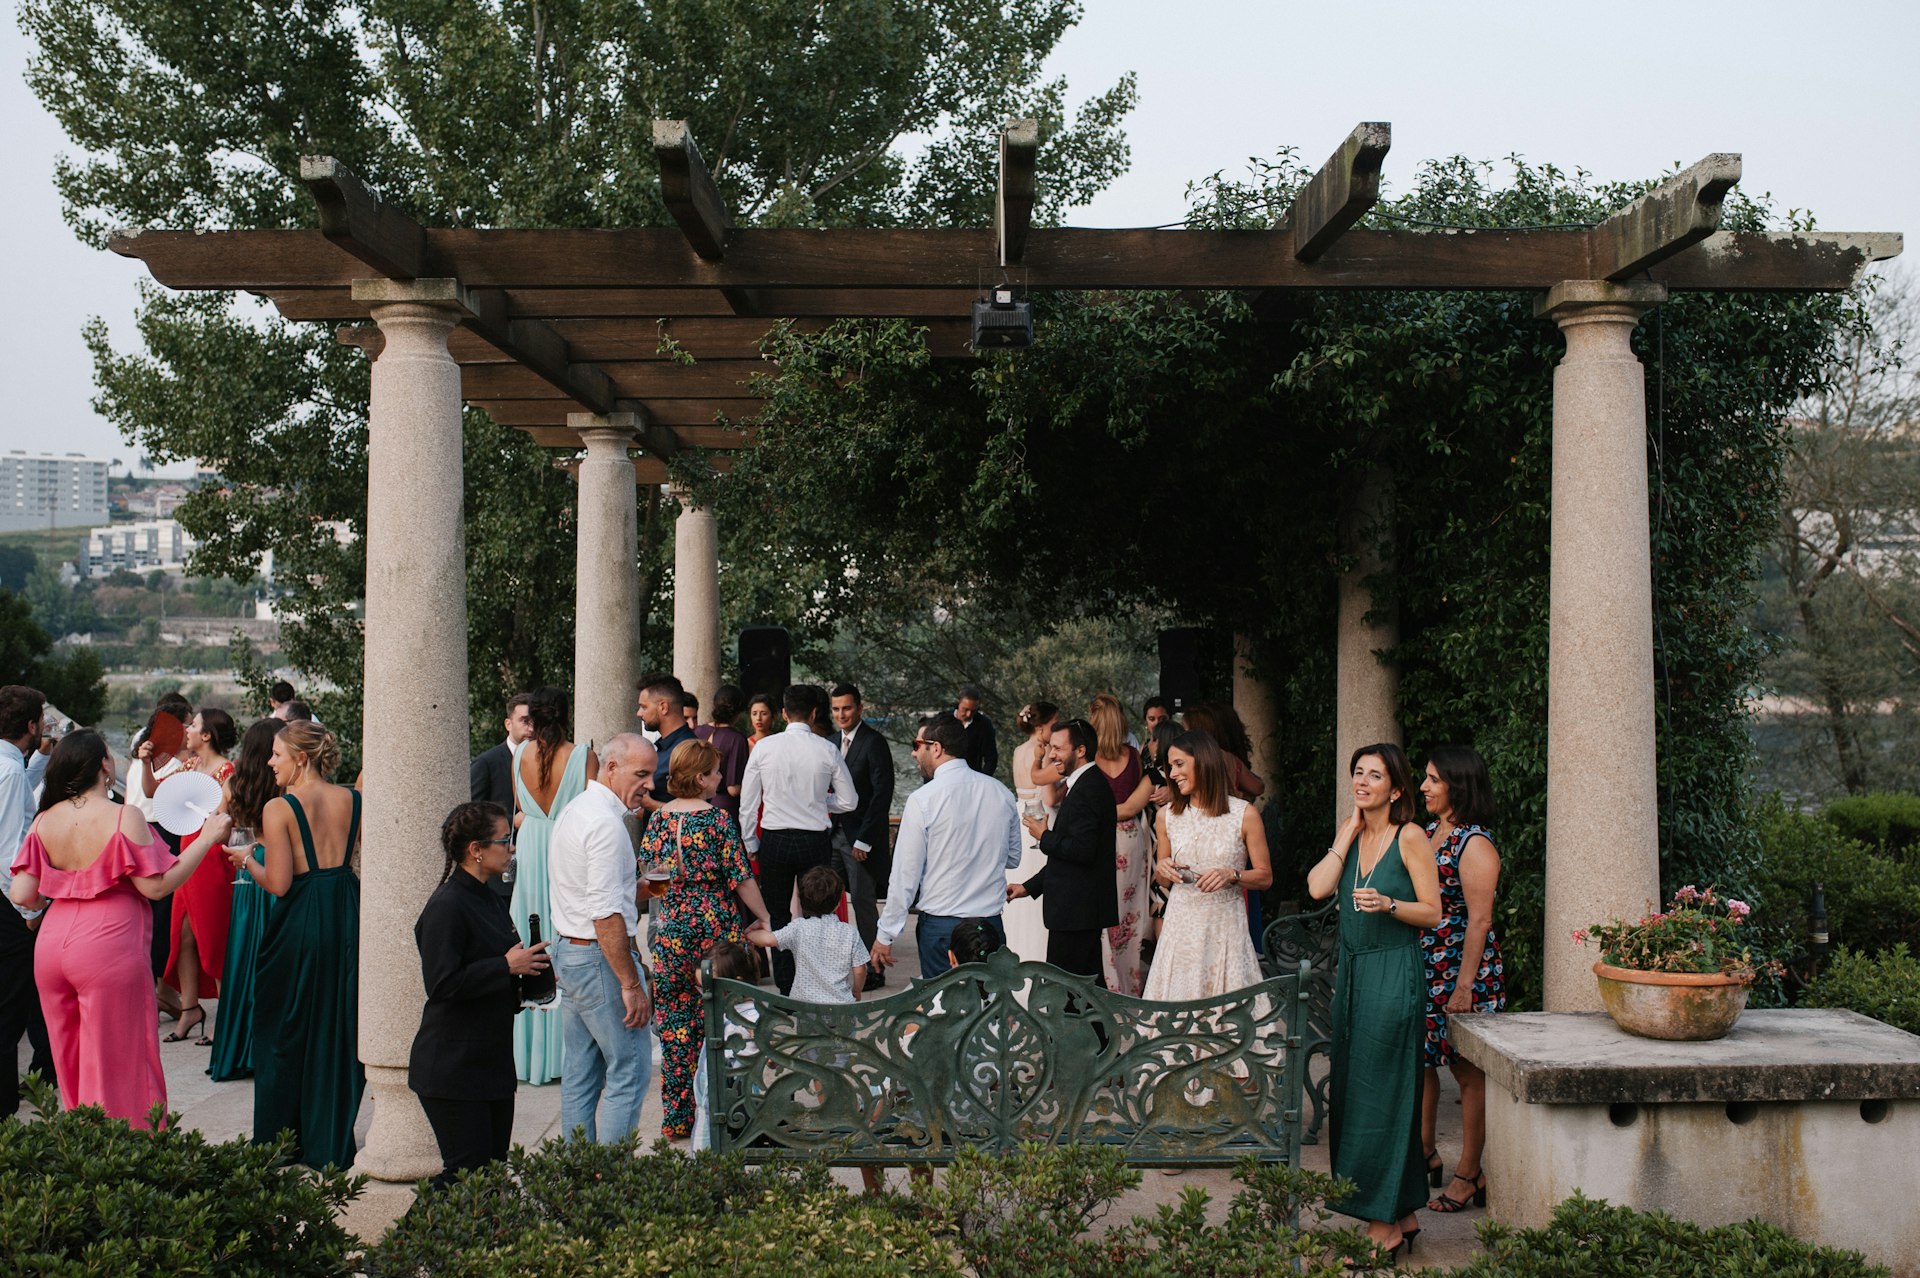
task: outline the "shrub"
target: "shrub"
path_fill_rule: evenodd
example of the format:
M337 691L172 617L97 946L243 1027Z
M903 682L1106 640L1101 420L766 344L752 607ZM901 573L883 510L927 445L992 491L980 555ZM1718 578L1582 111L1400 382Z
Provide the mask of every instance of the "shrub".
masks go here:
M1836 951L1801 1000L1804 1006L1850 1009L1916 1035L1920 1033L1920 961L1903 942L1874 957L1843 948Z
M776 1164L749 1170L738 1156L682 1155L664 1144L638 1158L633 1140L606 1146L583 1141L550 1142L532 1153L516 1147L507 1161L465 1176L445 1190L424 1189L413 1207L364 1258L368 1278L520 1278L626 1278L630 1276L723 1273L735 1278L885 1278L890 1275L958 1275L948 1254L923 1225L837 1187L823 1164Z
M1920 843L1920 795L1900 793L1877 792L1831 800L1821 811L1820 816L1844 835L1878 851L1905 859Z
M1454 1278L1617 1278L1621 1275L1657 1275L1661 1278L1726 1278L1733 1275L1767 1275L1798 1278L1886 1278L1886 1268L1868 1263L1859 1253L1806 1244L1772 1225L1757 1221L1706 1228L1656 1212L1640 1212L1576 1195L1561 1203L1546 1229L1518 1230L1489 1221L1477 1227L1483 1250L1473 1261L1452 1271Z
M1804 953L1808 930L1808 913L1813 883L1824 883L1831 940L1861 952L1876 952L1920 937L1920 864L1878 856L1822 818L1788 809L1775 796L1763 802L1755 818L1761 857L1759 902L1754 921L1780 944Z
M350 1272L353 1240L335 1220L338 1210L358 1194L362 1180L339 1173L321 1175L291 1163L289 1143L262 1147L240 1139L214 1144L191 1130L136 1131L93 1106L62 1112L52 1090L34 1078L27 1090L42 1119L35 1122L0 1121L0 1272L61 1278L187 1275L262 1276L338 1275Z

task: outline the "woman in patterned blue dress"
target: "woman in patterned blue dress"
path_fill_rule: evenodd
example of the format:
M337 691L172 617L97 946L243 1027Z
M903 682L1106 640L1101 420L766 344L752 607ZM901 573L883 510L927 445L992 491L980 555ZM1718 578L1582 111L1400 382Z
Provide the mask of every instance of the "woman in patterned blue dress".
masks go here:
M1451 1180L1427 1208L1447 1214L1486 1204L1485 1178L1481 1160L1485 1137L1485 1076L1482 1070L1454 1052L1447 1036L1448 1014L1498 1012L1506 1007L1502 955L1492 919L1501 858L1485 826L1494 819L1494 804L1485 761L1471 747L1443 746L1432 751L1420 791L1433 822L1427 827L1439 870L1442 919L1421 935L1428 977L1421 1135L1434 1187L1444 1162L1436 1152L1436 1130L1440 1066L1449 1066L1461 1090L1462 1150Z

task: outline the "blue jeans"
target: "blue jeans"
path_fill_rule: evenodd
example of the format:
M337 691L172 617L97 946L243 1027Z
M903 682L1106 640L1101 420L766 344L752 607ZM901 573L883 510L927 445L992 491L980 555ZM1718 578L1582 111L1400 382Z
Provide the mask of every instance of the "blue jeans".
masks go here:
M929 979L950 970L949 955L952 933L965 918L922 913L917 916L916 939L922 979ZM1004 946L1005 938L1001 919L997 916L988 920Z
M584 1128L587 1139L615 1144L635 1131L651 1079L653 1048L651 1018L639 1028L626 1028L619 980L597 945L581 946L562 940L552 948L553 968L562 996L560 1010L564 1057L561 1084L561 1129L569 1137L577 1126ZM604 1111L604 1125L596 1121Z

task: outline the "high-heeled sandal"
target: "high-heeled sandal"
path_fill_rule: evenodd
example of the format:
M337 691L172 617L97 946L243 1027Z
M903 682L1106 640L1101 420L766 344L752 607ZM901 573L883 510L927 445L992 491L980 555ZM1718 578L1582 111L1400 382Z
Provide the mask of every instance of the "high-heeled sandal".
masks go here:
M1426 1156L1427 1172L1430 1187L1434 1189L1441 1189L1445 1183L1444 1174L1445 1164L1436 1149L1429 1149L1424 1151Z
M1487 1203L1486 1173L1481 1168L1473 1178L1456 1173L1451 1179L1469 1184L1472 1191L1466 1199L1455 1199L1444 1191L1428 1203L1428 1210L1444 1214L1460 1213L1473 1208L1484 1208Z
M180 1010L174 1031L164 1036L160 1041L168 1043L186 1042L193 1037L193 1030L203 1028L206 1019L204 1009L197 1003ZM190 1023L188 1017L196 1014L198 1018Z

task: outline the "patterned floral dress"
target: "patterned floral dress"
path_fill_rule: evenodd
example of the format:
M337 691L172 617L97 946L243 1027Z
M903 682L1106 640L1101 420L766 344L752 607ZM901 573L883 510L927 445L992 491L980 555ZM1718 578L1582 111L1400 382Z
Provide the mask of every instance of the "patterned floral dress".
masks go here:
M1444 843L1436 849L1442 916L1436 927L1420 932L1427 976L1427 1004L1422 1064L1431 1069L1449 1065L1453 1054L1447 1034L1446 1005L1459 979L1469 916L1458 865L1468 839L1476 836L1492 838L1482 826L1456 827ZM1500 1012L1506 1008L1503 964L1497 930L1490 927L1473 987L1473 1012ZM1439 827L1437 821L1426 828L1430 839Z
M708 948L717 940L741 941L741 928L734 890L751 875L744 847L732 816L716 806L697 812L661 812L650 821L640 849L644 861L671 861L678 872L666 895L652 903L648 934L653 963L653 993L660 1050L664 1132L673 1138L690 1133L695 1111L693 1077L703 1044L704 1029L698 982L698 966Z

